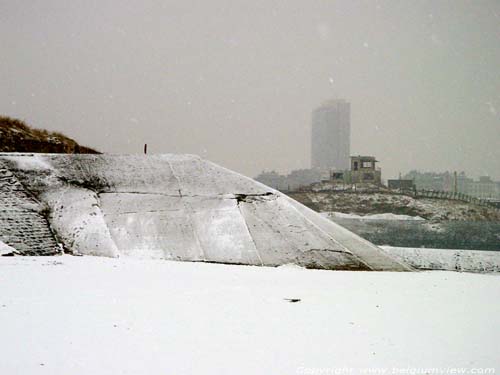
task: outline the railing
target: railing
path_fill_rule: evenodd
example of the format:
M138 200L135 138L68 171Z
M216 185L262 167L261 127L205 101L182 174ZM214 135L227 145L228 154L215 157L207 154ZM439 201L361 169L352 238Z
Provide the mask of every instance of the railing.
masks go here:
M452 200L475 204L480 206L484 206L498 208L494 203L489 201L490 200L474 197L460 192L438 191L434 190L430 190L420 189L422 190L408 191L403 191L403 193L409 194L416 198L430 198Z

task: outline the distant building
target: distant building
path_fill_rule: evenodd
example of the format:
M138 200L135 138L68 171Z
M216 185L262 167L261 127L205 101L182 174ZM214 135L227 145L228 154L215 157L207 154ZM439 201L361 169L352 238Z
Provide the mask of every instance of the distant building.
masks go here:
M326 190L340 190L363 189L377 189L382 186L381 175L381 169L376 167L377 159L372 156L351 156L350 169L342 170L334 170L330 171L330 176L329 180L323 180L320 182L313 184L312 189L317 191Z
M254 178L255 180L275 189L281 191L294 190L311 185L312 183L320 181L324 176L323 170L315 169L301 169L292 171L287 175L282 175L274 171L268 172L264 171Z
M456 183L457 187L457 192L458 192L474 196L469 193L468 192L468 186L474 182L473 179L466 176L465 172L459 172L461 173L457 174L457 179Z
M321 106L312 112L311 152L311 162L312 168L316 168L330 170L345 170L349 168L350 143L350 103L342 99L327 101Z
M324 178L329 176L327 172L326 177L324 171L317 169L302 169L298 170L294 170L290 172L287 177L287 181L289 185L291 190L295 190L299 188L306 187L315 182L320 181Z
M381 185L381 170L376 168L377 161L375 157L371 156L351 156L350 183L354 184L365 183L373 184L377 185Z
M411 171L402 178L406 179L410 179L414 181L415 185L418 190L429 190L453 192L454 191L478 198L487 199L500 199L500 184L494 181L488 176L481 176L478 181L475 181L471 178L467 177L465 173L463 172L456 174L447 171L442 173L428 172Z
M500 193L499 184L491 179L489 176L481 176L478 181L473 181L467 184L465 188L465 193L472 196L479 198L486 199L495 199L500 198Z
M388 187L391 191L392 190L413 191L415 189L415 185L413 180L409 179L390 179L386 182L388 182Z
M406 174L402 179L413 180L415 184L417 189L422 190L447 191L453 191L454 185L454 177L452 173L448 172L441 173L429 172L420 172L414 170Z
M279 190L287 190L287 185L286 176L281 175L275 171L264 171L254 178L254 179L259 182L274 189Z

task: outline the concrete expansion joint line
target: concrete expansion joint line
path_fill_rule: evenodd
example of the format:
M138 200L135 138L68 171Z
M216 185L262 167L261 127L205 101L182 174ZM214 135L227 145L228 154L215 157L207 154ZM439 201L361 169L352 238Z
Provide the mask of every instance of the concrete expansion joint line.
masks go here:
M327 252L340 253L344 254L346 253L351 254L343 250L327 249L307 249L302 251L303 253L316 252Z

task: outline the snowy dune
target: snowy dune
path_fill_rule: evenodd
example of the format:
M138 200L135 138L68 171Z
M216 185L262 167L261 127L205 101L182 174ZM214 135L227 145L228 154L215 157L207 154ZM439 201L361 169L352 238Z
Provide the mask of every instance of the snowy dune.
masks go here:
M500 280L497 275L484 275L449 272L426 272L404 273L306 270L294 267L273 268L119 258L58 256L54 257L0 257L0 347L2 352L0 374L48 374L53 375L108 374L334 374L337 369L352 369L352 375L370 369L400 370L429 368L500 369L500 348L498 341L500 322ZM293 304L285 299L301 299Z

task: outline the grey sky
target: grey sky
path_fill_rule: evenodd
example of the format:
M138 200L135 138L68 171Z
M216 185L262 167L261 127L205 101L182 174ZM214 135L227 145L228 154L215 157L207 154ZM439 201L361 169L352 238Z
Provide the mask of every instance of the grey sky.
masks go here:
M487 174L500 180L500 1L277 1L263 0L241 1L140 1L0 0L0 113L23 119L38 127L61 131L83 143L106 152L122 153L141 152L143 143L148 142L150 152L194 153L253 177L263 168L283 171L309 166L311 110L325 100L341 96L352 104L352 153L373 154L380 160L384 179L412 169L463 170L472 175Z

